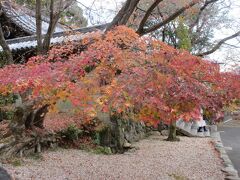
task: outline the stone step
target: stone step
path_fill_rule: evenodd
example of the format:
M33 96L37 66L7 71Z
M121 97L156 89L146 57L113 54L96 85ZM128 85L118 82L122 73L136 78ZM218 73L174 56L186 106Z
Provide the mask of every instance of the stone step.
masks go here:
M180 121L177 121L176 125L177 127L182 128L185 124L186 123L182 120L178 120Z
M197 121L193 121L193 122L192 126L198 128L199 127Z
M185 122L185 121L181 119L176 122L176 124L177 128L181 130L182 133L188 136L204 137L210 137L210 131L208 126L207 128L208 132L198 132L198 125L196 121L192 122Z
M209 128L210 132L213 133L217 132L218 130L217 129L217 125L211 125Z
M210 137L210 131L209 130L205 132L204 133L205 138L206 137Z
M198 132L197 133L198 129L198 126L196 122L195 121L192 123L191 130L191 135L192 133L195 137L196 136Z
M197 134L198 129L194 129L192 128L190 133L194 136L198 135Z
M176 126L178 127L181 123L185 122L181 119L180 119L176 121Z
M197 136L200 137L205 137L204 134L204 132L197 132Z
M183 120L177 127L181 129L183 129L185 125L185 122Z
M192 126L192 122L185 122L185 126L183 127L183 131L184 130L190 133L191 131Z

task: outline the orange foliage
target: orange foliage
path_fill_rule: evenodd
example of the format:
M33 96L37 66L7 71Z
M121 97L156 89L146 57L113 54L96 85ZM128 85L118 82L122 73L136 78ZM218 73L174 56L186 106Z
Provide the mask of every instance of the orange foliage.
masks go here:
M199 108L203 107L213 112L221 111L223 107L235 102L240 99L240 88L239 75L232 72L226 73L220 73L219 66L213 63L194 56L185 51L177 50L159 41L149 38L140 38L133 30L123 26L120 26L105 34L96 33L89 37L85 37L82 41L69 43L60 46L56 46L51 49L48 56L39 56L31 58L25 65L10 65L0 70L0 93L7 93L12 92L22 94L28 92L28 98L33 99L38 99L38 104L50 104L53 111L57 111L55 104L59 100L70 100L74 106L73 112L86 121L93 119L96 115L98 111L110 111L110 113L120 113L127 116L131 113L134 114L136 119L143 120L152 124L156 124L161 120L166 123L179 118L184 118L185 120L196 119L199 117Z

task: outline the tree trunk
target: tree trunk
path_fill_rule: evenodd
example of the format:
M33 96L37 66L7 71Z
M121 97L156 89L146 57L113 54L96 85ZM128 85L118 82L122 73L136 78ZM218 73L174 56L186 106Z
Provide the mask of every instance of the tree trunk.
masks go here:
M146 29L144 29L144 27L152 12L158 5L163 0L157 0L153 2L153 3L146 12L141 22L137 31L137 33L141 36L154 31L162 27L163 27L170 22L174 20L180 15L190 8L194 6L196 4L200 2L200 0L193 0L186 5L179 9L174 12L169 16L164 19L160 22ZM129 19L133 13L137 6L140 1L141 0L127 0L124 5L120 10L108 27L107 30L107 31L111 29L116 26L121 25L126 25Z
M41 0L36 0L36 25L37 41L37 53L38 55L42 54L42 47L43 49L42 44L42 23L41 8Z
M51 42L51 38L57 23L57 20L56 19L60 19L59 18L55 18L55 20L55 21L50 20L50 25L49 23L50 28L49 26L47 33L44 38L42 50L42 54L47 54L48 50L49 52Z
M52 35L54 31L58 21L60 17L60 15L62 11L59 10L58 12L54 12L54 0L51 0L50 5L50 20L48 29L47 33L44 38L43 44L42 51L43 54L47 54L48 51L50 47L51 39Z
M172 120L169 128L169 134L167 140L168 141L173 141L171 142L176 141L180 141L180 139L176 137L176 121L174 120Z
M6 61L2 63L5 64L12 64L14 63L12 54L10 49L4 37L4 33L3 32L1 22L0 25L0 44L3 50L4 56L6 57Z
M65 5L62 0L58 2L58 7L55 7L54 0L51 0L50 3L50 9L49 7L50 15L50 19L48 28L47 32L44 36L44 38L43 39L42 28L42 24L41 5L41 0L36 0L36 18L37 34L38 54L43 54L41 55L47 54L50 48L51 40L51 38L54 32L56 26L59 20L61 13L74 2L73 0L69 1L68 2L67 0Z
M129 19L137 6L137 4L138 4L140 0L127 0L124 5L120 10L113 20L107 28L107 30L109 30L116 26L122 25L126 25Z
M12 138L8 137L5 139L12 139L0 146L0 158L5 159L14 156L21 156L26 155L30 152L34 152L38 153L41 152L42 147L50 147L51 143L56 143L56 139L55 134L49 133L48 131L44 130L43 123L46 114L48 110L48 105L43 106L37 109L33 109L35 103L31 102L23 104L15 109L13 120L10 122L9 127L10 135Z

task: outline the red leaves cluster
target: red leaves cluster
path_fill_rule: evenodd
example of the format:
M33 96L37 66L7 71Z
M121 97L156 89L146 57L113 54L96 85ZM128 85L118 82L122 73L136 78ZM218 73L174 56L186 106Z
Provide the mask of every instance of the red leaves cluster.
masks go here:
M53 109L58 100L70 100L75 107L74 112L87 119L91 119L96 116L97 112L101 110L126 114L133 113L136 118L155 124L160 120L167 122L181 118L188 120L192 118L198 119L199 115L199 109L202 107L215 112L219 111L224 107L240 99L240 75L232 72L222 73L219 70L219 66L213 63L191 55L188 52L177 50L159 41L149 38L140 38L132 29L121 26L105 34L95 33L79 42L74 42L52 48L47 56L39 56L31 58L25 65L10 65L0 70L0 93L7 93L11 92L23 94L27 92L29 98L37 98L41 97L40 103L46 103L51 104Z

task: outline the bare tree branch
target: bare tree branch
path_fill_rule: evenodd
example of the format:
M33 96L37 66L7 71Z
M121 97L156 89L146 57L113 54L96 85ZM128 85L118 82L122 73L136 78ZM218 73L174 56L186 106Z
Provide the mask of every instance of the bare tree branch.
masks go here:
M210 50L202 53L194 54L197 56L202 56L200 57L205 56L211 54L218 50L225 42L229 40L237 37L240 36L240 31L238 31L238 32L221 40Z
M137 31L137 33L141 34L144 30L144 28L143 30L144 26L146 23L153 10L156 8L159 3L163 1L164 0L155 0L155 2L149 7L144 16L141 22L140 23L139 27Z
M200 2L202 0L194 0L190 2L190 3L178 10L174 13L168 17L168 18L161 22L147 29L146 29L141 33L139 34L142 35L149 33L158 29L167 24L178 17L180 15L188 9L192 7L196 4Z
M193 22L190 26L190 32L192 30L195 25L199 23L200 18L204 10L211 4L215 3L216 2L220 0L207 0L209 1L205 1L204 5L200 8L199 13L198 13L196 21Z

